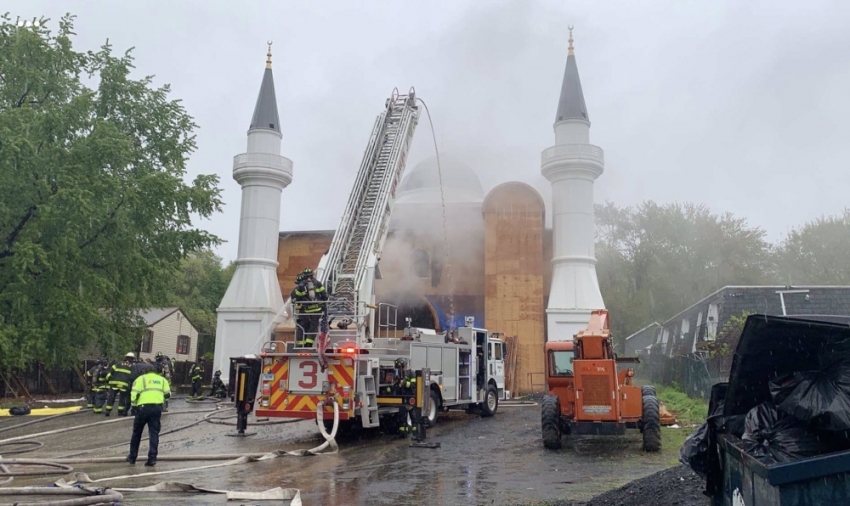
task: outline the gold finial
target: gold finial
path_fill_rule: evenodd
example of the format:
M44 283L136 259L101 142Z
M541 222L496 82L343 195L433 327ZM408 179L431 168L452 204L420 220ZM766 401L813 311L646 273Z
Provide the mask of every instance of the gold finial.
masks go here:
M574 55L573 40L572 33L574 28L573 24L568 26L569 32L569 40L568 55Z
M271 40L267 41L268 47L266 66L267 69L271 69L272 61L271 57L272 59L271 47L273 43Z

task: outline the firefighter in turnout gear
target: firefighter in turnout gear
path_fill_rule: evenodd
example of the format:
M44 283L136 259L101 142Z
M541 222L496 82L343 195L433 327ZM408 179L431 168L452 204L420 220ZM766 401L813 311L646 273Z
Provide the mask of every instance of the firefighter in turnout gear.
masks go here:
M156 465L162 409L164 403L170 396L170 383L156 371L152 364L146 371L133 382L131 393L131 402L135 412L135 416L129 454L125 460L134 465L138 455L142 434L144 427L148 426L149 442L148 456L145 466L151 467Z
M103 412L103 407L107 400L109 389L107 376L108 374L108 360L106 357L102 357L95 373L92 378L93 382L94 402L93 413L100 414Z
M326 289L314 276L313 270L309 267L304 269L296 279L297 285L291 293L291 299L297 316L296 323L296 347L313 347L320 328L321 318L326 315L326 304L328 297Z
M131 378L131 367L135 360L135 355L131 352L125 355L124 362L119 364L113 364L107 372L106 377L109 386L109 390L104 412L107 417L110 415L117 396L118 402L117 410L119 416L125 416L129 410L129 393Z
M408 402L404 402L399 413L399 429L400 437L406 438L409 433L413 432L414 427L418 424L418 410ZM398 391L399 395L408 396L415 395L417 379L411 370L407 370L401 379L398 384Z
M211 397L217 397L222 399L227 396L227 389L225 385L221 379L221 370L215 371L213 380L211 385L210 394Z
M154 365L159 373L171 384L172 380L173 362L161 352L156 352ZM163 412L168 412L168 400L166 400L163 408Z
M190 398L195 399L203 399L202 390L202 379L204 372L204 358L199 358L198 362L193 365L190 371L190 376L192 384L192 390Z
M99 372L102 367L101 362L102 359L95 362L94 366L88 369L85 374L85 382L87 394L86 397L87 408L91 409L95 406L97 391L96 379L99 375Z

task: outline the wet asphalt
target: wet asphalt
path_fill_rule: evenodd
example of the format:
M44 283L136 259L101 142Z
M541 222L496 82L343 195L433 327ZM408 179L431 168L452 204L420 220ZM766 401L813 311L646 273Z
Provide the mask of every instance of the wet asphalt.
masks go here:
M441 415L435 428L428 431L428 441L442 444L438 449L411 448L408 441L370 431L338 438L340 453L309 457L283 457L263 462L148 477L149 472L184 469L218 462L159 462L153 470L142 465L148 444L143 441L138 464L73 464L74 472L85 472L92 480L132 474L136 477L103 483L99 486L140 487L163 481L178 481L208 488L250 491L260 491L278 487L301 489L304 505L342 506L355 505L506 505L557 499L582 501L670 466L670 453L648 454L641 451L639 432L623 436L569 438L561 451L544 450L540 439L539 406L502 407L493 419L456 412ZM255 435L243 438L229 437L236 427L205 422L161 436L159 455L255 453L316 447L322 440L314 421L249 427ZM126 456L132 427L131 416L119 422L60 434L33 436L45 445L36 451L4 458L48 459L86 452L79 456L103 457ZM156 494L125 493L125 504L228 504L223 495ZM0 433L0 440L105 420L104 416L83 412ZM202 419L215 404L191 404L179 399L172 402L171 411L191 411L183 414L172 413L162 418L163 433ZM7 486L49 485L59 478L73 479L73 474L17 478ZM27 417L0 418L0 430L35 418Z

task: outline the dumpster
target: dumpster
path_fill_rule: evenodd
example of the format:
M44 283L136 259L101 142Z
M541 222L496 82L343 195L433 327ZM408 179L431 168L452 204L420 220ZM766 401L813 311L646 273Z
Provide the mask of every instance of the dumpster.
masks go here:
M771 392L771 382L795 374L811 374L850 364L850 317L788 317L764 315L750 315L747 320L734 357L728 385L719 384L713 389L708 421L699 441L692 441L688 464L706 477L706 491L715 506L759 506L850 505L850 454L847 431L826 430L823 416L797 421L818 434L818 441L824 443L816 455L782 461L778 458L765 457L764 449L768 442L753 441L750 434L742 434L741 422L757 406L770 405L777 399ZM835 391L835 398L846 394ZM787 410L782 416L793 416Z

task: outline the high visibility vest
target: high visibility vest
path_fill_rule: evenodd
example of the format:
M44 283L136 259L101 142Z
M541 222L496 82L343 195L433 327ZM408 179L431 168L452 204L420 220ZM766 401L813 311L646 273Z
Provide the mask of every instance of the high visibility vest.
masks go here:
M132 406L163 404L166 399L170 397L170 386L167 380L163 377L156 373L149 372L135 379L132 387L131 394L131 402Z

